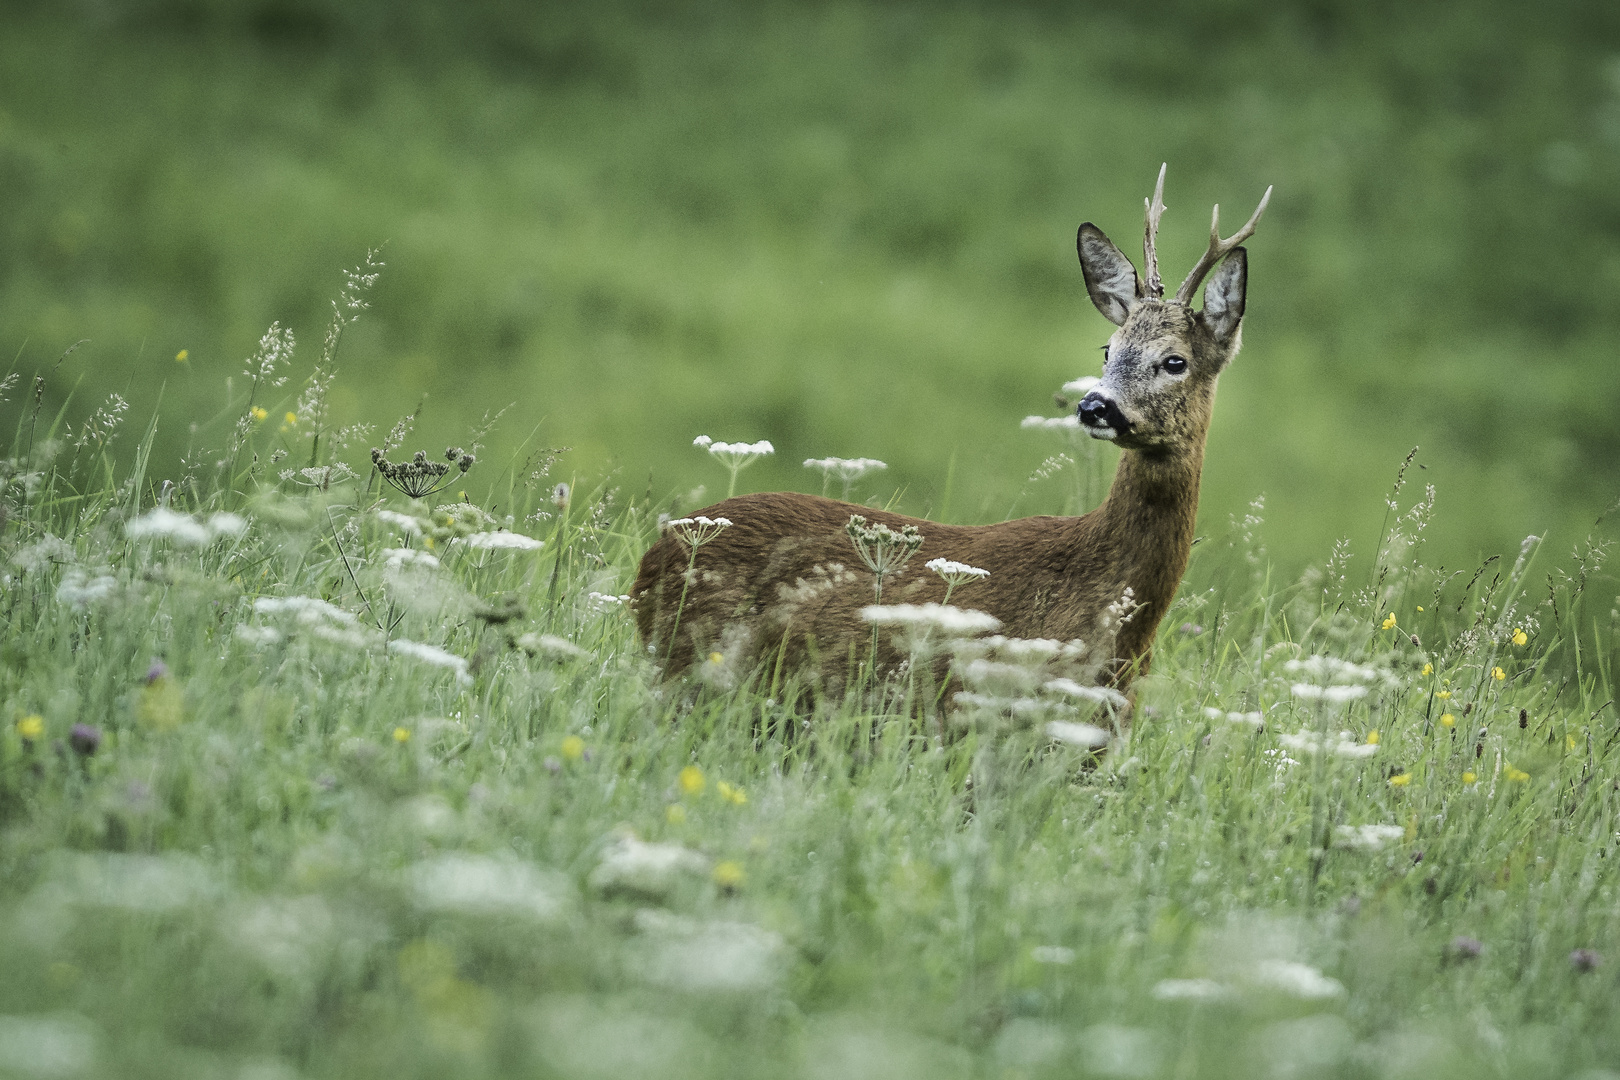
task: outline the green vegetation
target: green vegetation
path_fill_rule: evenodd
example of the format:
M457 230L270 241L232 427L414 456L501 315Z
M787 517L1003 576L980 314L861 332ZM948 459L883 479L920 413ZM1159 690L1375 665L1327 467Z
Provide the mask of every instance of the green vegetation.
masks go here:
M716 652L693 687L661 685L621 601L661 506L618 489L556 490L540 470L506 479L490 510L454 496L432 505L323 463L278 480L263 468L282 435L247 413L193 481L159 487L149 469L153 430L127 458L106 452L120 420L64 428L26 414L6 461L0 587L0 1070L26 1076L667 1076L1552 1077L1619 1063L1616 814L1620 795L1611 676L1619 615L1598 595L1601 543L1542 582L1538 544L1463 577L1429 569L1418 556L1432 506L1397 483L1374 566L1351 573L1340 553L1286 590L1269 585L1258 513L1207 556L1165 625L1135 724L1093 759L1086 725L1110 719L1030 692L977 697L940 722L905 678L796 712ZM418 491L483 470L474 449L411 458L412 432L387 440L388 483ZM288 362L273 336L253 364L269 384ZM1024 646L1031 686L1060 671L1037 646ZM365 295L356 274L338 311Z
M1095 219L1130 251L1157 165L1168 160L1165 271L1179 277L1199 249L1210 204L1244 214L1269 182L1278 193L1255 241L1247 349L1221 388L1207 474L1204 512L1212 535L1260 493L1271 508L1271 556L1291 574L1345 534L1363 555L1377 539L1360 513L1387 484L1388 464L1417 444L1441 496L1434 557L1453 568L1545 532L1566 552L1616 494L1620 308L1620 75L1614 5L1203 4L1119 7L665 4L630 5L374 4L353 0L142 0L111 6L10 5L0 31L0 349L30 369L89 339L49 380L48 407L87 417L110 391L168 414L153 459L167 476L185 451L188 424L219 412L220 388L273 320L311 342L324 324L333 271L381 244L388 264L371 319L352 335L332 400L336 422L388 426L428 396L421 424L436 442L462 442L487 408L518 402L489 440L502 460L535 428L581 478L615 468L622 484L661 493L713 482L691 437L774 441L780 456L748 476L757 488L806 488L805 457L870 456L890 463L884 486L908 511L978 521L1069 507L1067 488L1028 479L1052 450L1017 421L1051 409L1050 388L1094 370L1108 327L1085 303L1072 243L1078 222Z

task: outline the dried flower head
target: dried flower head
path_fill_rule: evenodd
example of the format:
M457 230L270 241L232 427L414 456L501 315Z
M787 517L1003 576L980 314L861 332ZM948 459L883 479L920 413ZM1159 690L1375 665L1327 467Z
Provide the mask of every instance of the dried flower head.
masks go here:
M923 544L924 539L916 526L908 525L896 530L882 523L871 525L862 515L852 515L844 528L862 561L875 576L874 589L877 600L880 604L884 579L898 573Z

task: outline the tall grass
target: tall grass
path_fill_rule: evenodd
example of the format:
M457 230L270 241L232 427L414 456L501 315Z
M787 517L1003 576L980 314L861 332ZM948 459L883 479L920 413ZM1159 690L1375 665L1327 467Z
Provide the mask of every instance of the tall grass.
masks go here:
M1135 720L1098 759L1031 726L935 719L882 687L805 707L770 697L740 671L730 688L665 686L635 633L622 596L666 504L612 481L559 487L546 456L473 464L480 499L454 485L423 502L338 464L335 439L265 410L240 381L217 423L199 425L183 472L148 472L156 425L130 437L116 408L78 427L43 412L18 379L25 406L5 466L0 588L0 1068L23 1075L438 1076L1561 1076L1619 1064L1614 816L1620 795L1612 673L1615 622L1598 541L1553 568L1533 537L1514 561L1445 572L1420 558L1433 497L1394 486L1373 560L1334 558L1292 585L1269 579L1263 507L1197 548L1192 576L1161 635ZM393 456L417 447L404 423L382 441ZM1074 467L1081 500L1093 466Z

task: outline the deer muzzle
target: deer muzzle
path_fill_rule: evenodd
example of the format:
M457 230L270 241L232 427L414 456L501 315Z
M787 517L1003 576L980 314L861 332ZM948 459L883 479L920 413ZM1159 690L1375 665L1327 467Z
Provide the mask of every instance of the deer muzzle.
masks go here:
M1093 438L1113 440L1129 432L1131 425L1118 405L1110 398L1098 390L1093 389L1081 400L1077 409L1078 418L1082 426Z

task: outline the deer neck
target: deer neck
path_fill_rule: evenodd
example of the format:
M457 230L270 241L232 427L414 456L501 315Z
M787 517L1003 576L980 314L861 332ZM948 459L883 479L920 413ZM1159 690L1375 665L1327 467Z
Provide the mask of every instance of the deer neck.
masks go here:
M1140 612L1130 620L1131 636L1148 641L1175 595L1189 558L1194 534L1204 448L1201 438L1184 449L1156 454L1133 450L1124 450L1108 496L1096 513L1098 533L1092 534L1103 541L1103 547L1117 554L1118 593L1129 587Z

